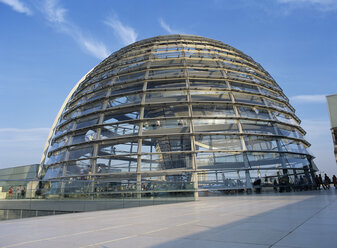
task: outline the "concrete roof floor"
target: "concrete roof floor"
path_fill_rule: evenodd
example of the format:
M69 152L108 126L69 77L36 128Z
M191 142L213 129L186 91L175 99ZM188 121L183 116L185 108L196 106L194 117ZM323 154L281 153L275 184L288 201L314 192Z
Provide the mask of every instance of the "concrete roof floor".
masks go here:
M337 247L337 189L289 193L203 197L199 201L124 209L99 211L11 220L0 222L0 247L18 247L22 248L37 247L136 247L173 248L204 247L211 248L215 247L238 248L261 248L272 247L276 248L305 247Z

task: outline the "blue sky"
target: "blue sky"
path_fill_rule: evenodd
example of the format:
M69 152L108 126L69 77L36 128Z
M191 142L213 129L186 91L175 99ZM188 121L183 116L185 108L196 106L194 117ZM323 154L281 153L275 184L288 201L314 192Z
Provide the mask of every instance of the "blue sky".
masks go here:
M275 79L290 99L290 103L294 106L304 128L308 133L306 137L312 144L311 150L316 157L315 162L321 170L330 174L337 174L334 158L328 111L325 96L337 93L337 82L335 74L337 70L337 0L183 0L158 1L144 0L105 1L25 0L0 0L0 168L39 162L47 135L57 113L68 93L80 78L109 54L133 42L154 36L175 33L193 34L215 39L231 45L247 54L262 65Z

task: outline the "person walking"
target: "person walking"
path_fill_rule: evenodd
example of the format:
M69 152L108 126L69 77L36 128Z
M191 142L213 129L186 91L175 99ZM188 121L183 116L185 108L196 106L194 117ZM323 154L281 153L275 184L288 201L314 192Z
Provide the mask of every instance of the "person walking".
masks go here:
M321 174L320 173L318 177L319 179L319 184L322 185L323 189L326 190L326 187L323 182Z
M329 177L328 177L326 173L324 175L324 184L328 190L329 188L330 190L330 185L331 181Z

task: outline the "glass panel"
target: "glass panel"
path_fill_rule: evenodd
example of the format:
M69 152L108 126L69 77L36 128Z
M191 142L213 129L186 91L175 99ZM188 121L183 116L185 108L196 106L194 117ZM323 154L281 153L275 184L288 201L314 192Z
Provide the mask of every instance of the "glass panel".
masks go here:
M92 157L93 149L93 147L91 146L87 147L72 147L69 151L69 160L73 160L77 159L88 158Z
M273 112L274 115L276 119L277 120L281 122L287 123L289 124L298 125L297 121L294 120L296 119L294 119L289 115L283 113L277 112Z
M267 99L265 99L268 105L269 106L285 111L291 112L291 110L284 104L273 100Z
M172 67L179 67L183 65L183 63L181 59L173 59L171 60L155 61L155 63L151 63L151 69L154 68Z
M235 98L236 102L242 103L255 104L264 105L264 103L261 97L253 96L255 95L242 94L233 92L233 94Z
M123 73L131 71L135 69L139 70L141 69L145 69L146 67L145 61L143 61L136 63L127 65L123 67L120 68L119 73Z
M287 167L289 166L291 168L303 168L305 166L309 166L309 162L306 156L306 155L293 154L285 153L285 158L287 166Z
M149 77L152 78L175 77L179 77L184 76L184 72L183 69L169 69L165 70L150 70L149 73Z
M234 111L233 106L229 105L192 105L193 112L193 116L215 116L220 117L231 116L235 116L235 112Z
M102 127L101 128L101 139L106 139L111 138L122 135L137 135L138 133L138 123L118 123L120 124L106 125Z
M294 152L308 154L307 150L306 149L302 143L294 140L286 139L282 139L280 140L282 147L282 149L283 151Z
M240 83L234 82L230 82L232 90L233 89L245 91L254 92L259 92L258 88L255 86L247 84Z
M244 139L246 144L247 150L267 150L278 151L278 148L276 139L271 137L259 136L245 136Z
M86 102L88 102L104 97L107 95L107 90L103 90L101 91L95 92L91 94L88 94L86 98Z
M267 152L269 153L259 152L249 152L248 154L247 152L248 163L250 167L257 167L255 166L262 167L274 167L275 169L279 167L282 167L282 160L280 154L281 153L273 153Z
M195 147L197 151L221 150L242 150L241 141L239 136L231 135L209 135L211 136L205 135L199 135L195 136Z
M58 136L67 132L68 131L69 131L73 128L74 122L71 122L67 124L60 127L58 127L57 132L56 130L55 136Z
M65 157L66 151L66 149L62 149L57 151L52 153L53 154L48 154L48 156L45 164L48 165L59 162L63 161Z
M109 112L109 114L105 114L103 122L104 124L108 123L112 123L121 121L132 120L138 119L139 113L136 109L138 108L127 108L129 109L118 110L114 110Z
M181 132L188 133L189 131L189 127L190 121L186 119L163 119L161 120L152 120L144 121L143 129L144 133L145 135L148 130L149 134L153 134L156 133L155 130L162 130L166 133L176 133Z
M126 155L132 153L137 153L138 146L138 142L136 141L129 141L115 140L117 141L113 141L109 144L100 145L99 148L98 152L98 156L118 155Z
M134 84L115 84L113 87L113 91L112 89L111 95L117 95L127 93L133 93L139 91L141 91L143 88L143 83L136 83Z
M81 110L80 115L84 115L89 113L97 111L102 109L103 103L102 102L98 103L89 105L84 105L86 106L81 107L80 112Z
M182 47L178 47L175 45L167 46L161 45L161 46L155 49L154 48L154 52L164 51L173 50L178 50L176 51L182 50Z
M273 134L278 135L278 134L272 124L268 122L258 121L242 120L240 121L243 129L243 132L248 133L267 134Z
M144 118L148 118L167 117L171 117L178 116L176 117L183 116L188 116L188 109L187 105L167 106L160 105L156 106L151 105L149 106L145 106L144 113Z
M191 154L183 153L176 154L172 154L162 153L163 154L158 154L142 155L141 160L142 167L141 168L142 171L153 171L164 170L180 168L192 168L192 158Z
M53 139L53 140L51 144L50 150L53 150L62 146L66 145L68 141L68 136L64 136L58 139Z
M76 126L76 130L77 129L83 128L91 126L98 124L99 118L100 117L87 117L89 118L85 118L78 120L78 122Z
M116 79L116 83L120 83L133 80L139 79L143 79L145 75L145 71L141 71L141 72L134 73L120 76L118 77L120 78Z
M119 157L102 158L98 158L96 164L99 169L100 166L101 173L108 173L129 172L136 172L137 168L137 156L117 156Z
M289 126L277 124L278 130L279 130L279 134L283 136L291 137L303 139L303 136L294 128Z
M189 67L197 66L200 67L204 67L217 68L219 67L218 63L214 60L198 60L192 59L194 60L186 59L186 66Z
M118 97L110 98L108 104L108 108L119 106L121 106L129 104L133 104L140 103L142 99L142 94L135 94L133 95L120 96Z
M210 102L217 101L226 101L231 102L231 99L228 93L229 92L217 91L199 91L191 90L190 92L192 101L212 101Z
M78 160L80 161L75 161L67 164L65 167L66 172L66 176L75 176L88 175L90 171L91 173L92 168L90 160Z
M204 87L219 88L223 88L227 89L227 83L224 81L205 80L198 79L191 79L190 82L190 87L198 87L196 88Z
M151 81L147 83L147 89L153 89L170 88L186 88L186 84L185 80L171 80L169 81Z
M262 119L271 119L269 114L267 110L261 109L254 107L245 107L239 106L238 108L240 115L240 116L245 117L255 118Z
M266 95L269 96L275 97L277 98L284 99L283 96L282 96L279 94L263 87L260 87L261 91L261 93Z
M235 120L214 119L213 119L193 119L194 131L197 132L239 132L238 126Z
M52 166L48 167L47 171L43 179L46 180L47 180L60 177L61 175L62 177L63 171L63 165L54 165L56 166Z
M175 58L182 57L183 55L181 51L176 51L178 52L165 52L157 53L153 53L153 56L156 58Z
M219 77L219 78L223 77L221 71L216 69L210 69L206 68L202 69L203 68L188 68L188 72L189 76L194 77L192 76L201 77L214 77L212 78Z
M249 81L255 81L255 79L251 76L247 74L241 72L237 72L227 71L227 76L228 76L233 79L239 79L239 80L243 79ZM260 82L261 81L256 79L256 81Z
M165 91L163 92L151 92L146 94L146 103L169 102L185 102L187 99L187 92L185 91Z
M154 138L143 139L142 142L142 153L151 153L155 152L159 153L163 152L184 151L190 151L191 149L191 144L190 137L188 136L179 136L175 135L175 136L153 137Z
M79 143L92 141L96 139L97 137L97 135L96 130L85 130L87 131L76 133L72 140L72 144L76 144Z
M195 52L191 50L187 51L185 51L185 55L186 57L195 58L213 58L216 56L213 54L209 53L205 53Z
M244 163L242 154L237 153L223 152L210 152L206 153L202 152L204 153L197 153L196 156L196 164L198 169L219 169L240 168L244 167ZM204 181L210 179L205 177L203 178L198 178L202 181Z

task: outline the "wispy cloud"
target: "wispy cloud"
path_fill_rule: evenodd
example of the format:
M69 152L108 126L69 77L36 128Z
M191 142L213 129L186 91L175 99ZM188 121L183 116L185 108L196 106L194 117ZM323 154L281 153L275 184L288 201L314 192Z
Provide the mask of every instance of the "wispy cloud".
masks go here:
M43 9L42 9L47 20L52 23L66 23L65 16L67 9L64 8L60 6L58 6L58 1L56 0L46 0L44 3Z
M21 142L42 141L46 141L50 128L35 128L29 129L9 128L0 128L0 145L5 145L5 144Z
M182 32L176 29L174 29L167 24L161 17L159 20L160 25L164 30L170 34L181 34L185 32Z
M0 168L5 168L13 166L24 165L30 164L39 163L45 143L47 139L50 128L33 128L29 129L11 128L0 128L0 139L1 159Z
M52 25L55 29L71 37L84 49L91 54L97 58L102 59L106 58L110 53L106 47L103 43L95 40L89 36L83 34L82 30L75 24L66 19L66 14L68 10L61 6L59 4L57 0L46 0L40 9L48 23Z
M290 97L290 100L294 102L303 103L325 103L326 101L326 96L324 95L298 95L296 96Z
M14 11L28 15L32 15L33 13L31 9L29 8L23 3L18 0L0 0L0 3L3 3L9 5Z
M138 34L136 32L132 27L126 25L121 22L116 14L114 14L114 15L108 18L104 21L105 24L113 29L115 35L122 41L124 45L127 45L136 42Z
M287 4L292 7L296 8L300 8L309 6L316 7L318 10L323 11L336 11L337 9L337 0L277 0L277 2L283 4Z

